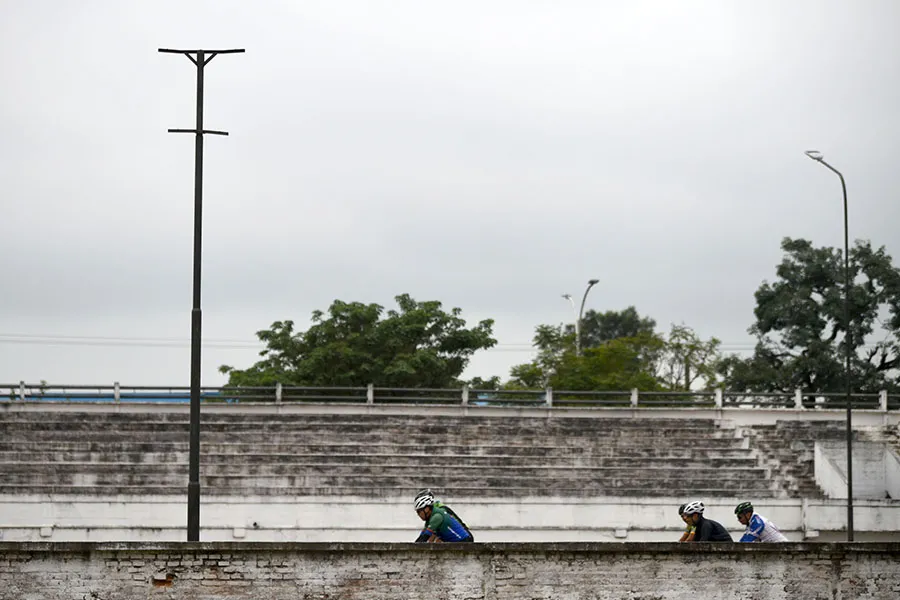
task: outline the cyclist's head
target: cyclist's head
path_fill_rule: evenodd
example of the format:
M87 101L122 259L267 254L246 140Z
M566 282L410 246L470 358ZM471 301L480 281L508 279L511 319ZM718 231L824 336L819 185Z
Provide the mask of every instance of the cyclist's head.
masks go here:
M433 493L429 490L422 490L417 495L414 501L414 506L415 510L420 517L425 521L430 516L433 504L435 499Z
M695 518L694 515L702 515L705 509L704 505L702 501L693 501L685 505L683 515L693 522Z
M743 502L738 504L734 511L735 514L738 515L747 512L753 512L753 505L749 502Z
M679 506L678 512L679 516L683 521L688 522L689 518L687 517L689 516L684 513L686 505L687 504L683 504Z
M749 502L742 502L736 506L734 512L740 522L745 525L748 522L754 511L752 504Z

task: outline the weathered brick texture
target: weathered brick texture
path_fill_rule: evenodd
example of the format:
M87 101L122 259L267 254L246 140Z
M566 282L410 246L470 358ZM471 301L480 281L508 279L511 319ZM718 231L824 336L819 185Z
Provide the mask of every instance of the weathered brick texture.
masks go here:
M900 595L900 543L832 544L797 543L762 545L611 543L428 545L400 544L323 544L171 543L162 544L0 543L0 597L4 600L122 600L140 599L207 600L234 599L273 600L401 599L530 600L595 599L661 600L666 599L817 599L896 600Z

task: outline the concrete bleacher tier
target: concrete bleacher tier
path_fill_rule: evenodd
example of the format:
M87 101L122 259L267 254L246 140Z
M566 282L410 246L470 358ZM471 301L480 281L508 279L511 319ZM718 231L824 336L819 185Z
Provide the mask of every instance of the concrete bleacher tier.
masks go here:
M350 494L374 497L407 496L428 485L455 497L591 496L768 497L821 497L813 473L811 448L815 440L842 436L841 423L811 422L756 426L737 431L710 420L618 418L541 418L403 415L287 414L250 415L204 414L202 421L201 485L205 495L236 495L325 496ZM0 415L0 494L183 494L188 470L188 415L184 413L10 412Z

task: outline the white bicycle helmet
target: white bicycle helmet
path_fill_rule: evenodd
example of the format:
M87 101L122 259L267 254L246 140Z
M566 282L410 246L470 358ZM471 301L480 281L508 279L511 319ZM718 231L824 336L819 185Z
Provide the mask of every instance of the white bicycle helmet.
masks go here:
M702 514L705 509L704 505L702 501L694 501L687 504L684 509L684 515L698 514Z
M433 505L435 499L433 495L430 491L424 491L419 494L415 499L414 504L415 510L418 511Z

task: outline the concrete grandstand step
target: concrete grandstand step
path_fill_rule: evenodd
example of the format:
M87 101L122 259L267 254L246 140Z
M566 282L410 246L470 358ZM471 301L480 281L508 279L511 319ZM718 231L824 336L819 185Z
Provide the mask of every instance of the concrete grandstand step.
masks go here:
M245 454L203 452L201 456L201 465L224 464L238 466L250 466L274 464L337 464L420 467L425 462L433 462L435 455L427 452L378 454L330 452L326 453L280 452ZM132 452L72 451L46 450L42 452L0 451L0 473L6 465L25 463L36 465L66 463L77 469L84 463L118 463L124 465L189 463L188 451L136 453ZM510 454L506 455L444 455L441 463L470 467L511 466L533 464L561 467L611 467L646 468L647 456L604 456L584 454L576 456L566 455L549 456L536 454L528 456ZM755 467L757 461L753 456L743 455L738 457L669 457L654 468L668 464L670 469Z
M407 419L393 422L372 421L367 423L329 423L326 429L347 434L369 434L388 431L413 431L424 434L437 435L457 434L518 435L533 429L533 424L513 425L501 420L492 424L489 419L468 419L453 423L437 424L433 422ZM632 437L652 432L660 435L689 437L693 435L717 433L722 431L714 426L699 426L690 421L670 424L652 419L645 420L641 426L611 422L606 425L595 419L571 419L542 422L541 432L546 435L591 435L600 432L609 437ZM64 419L39 421L11 422L0 421L0 433L12 433L19 431L70 431L151 432L166 431L183 432L188 430L188 422L123 420L113 422L68 416ZM204 418L201 422L201 431L211 433L315 433L323 429L323 425L306 421L289 422L275 421L249 421L230 423L207 422Z
M536 417L521 417L510 414L489 416L476 413L456 416L435 415L345 414L288 413L248 414L213 413L202 411L201 422L205 425L239 425L249 423L282 423L303 426L379 425L428 424L455 427L475 422L492 426L508 426L520 429L533 427ZM49 423L82 421L95 424L136 423L189 424L188 412L84 412L67 410L63 412L19 411L0 413L0 423L38 423L45 421ZM716 421L712 419L687 420L676 418L624 419L593 415L574 417L540 418L542 427L565 429L579 429L587 426L619 430L628 429L646 429L654 427L717 429Z
M314 430L325 428L352 431L368 431L381 428L419 428L432 433L444 433L458 429L489 429L501 432L511 430L521 431L534 428L536 418L432 417L408 416L404 417L372 416L365 419L319 419L314 415L305 416L272 414L259 416L247 415L238 420L224 421L218 419L219 415L201 415L201 426L210 430L233 431L244 429L281 429ZM190 422L186 413L181 419L173 419L161 413L151 418L134 413L103 414L99 413L15 413L0 414L0 428L15 427L27 428L39 427L84 429L90 427L129 430L150 430L188 427ZM539 419L541 429L554 432L580 432L601 430L613 434L656 430L679 431L723 431L713 421L701 422L682 419L609 419L586 417L585 418ZM31 418L20 418L32 414Z
M707 447L702 439L691 445L679 448L626 446L622 447L560 446L545 443L540 445L500 444L444 444L433 441L427 444L383 443L379 444L335 443L288 445L267 443L229 443L201 442L201 453L208 454L245 455L252 454L343 454L376 455L420 452L433 456L537 456L550 458L557 457L639 457L669 459L694 458L739 458L753 455L752 451L738 447ZM74 440L50 440L19 442L0 441L0 453L31 452L82 452L100 455L108 452L138 455L142 453L159 454L187 452L190 446L187 441L165 443L128 440L104 441Z
M738 447L708 447L702 439L691 445L676 448L627 446L623 447L563 446L548 444L535 445L474 443L468 444L445 444L433 441L428 444L385 443L374 444L346 443L331 443L291 445L272 443L231 443L201 442L201 453L245 455L250 454L289 454L296 455L329 453L371 455L421 452L434 456L525 456L558 457L602 456L611 457L640 457L670 459L714 457L725 458L739 458L753 455L753 451ZM115 441L61 440L16 442L0 441L0 452L28 451L81 452L102 453L109 452L130 453L150 453L187 452L189 448L187 440L167 443L126 440Z
M438 464L429 466L428 473L446 475L498 477L599 477L670 478L674 477L689 478L682 466L676 464L636 468L633 464L616 466L600 465L548 465L544 463L520 464ZM404 464L397 464L390 461L362 463L330 461L326 457L319 461L252 464L228 462L202 464L203 475L223 475L241 477L320 475L376 478L393 474L414 474L421 470L421 462L408 461ZM135 474L151 477L165 477L172 474L186 472L187 463L118 463L96 462L81 463L71 462L21 462L2 464L3 477L11 481L61 474L68 475L128 475ZM740 477L764 476L767 469L743 465L721 470L716 476L716 481L725 481Z
M201 435L201 443L243 443L250 444L263 442L290 445L315 444L333 442L336 438L346 443L357 443L362 445L391 443L401 440L405 443L422 445L433 444L436 440L435 436L410 432L405 434L380 432L369 435L348 436L332 431L324 431L313 434L276 434L242 433L215 435L209 434ZM130 437L133 441L162 443L187 442L187 433L166 431L127 435L119 433L96 431L36 431L32 432L12 432L3 436L5 442L88 441L110 443ZM586 439L546 436L524 433L514 438L516 445L543 445L552 440L554 445L565 447L580 447L584 446L617 448L638 446L657 448L683 448L699 441L695 439L685 440L670 438L663 440L650 435L637 438L625 438L597 436ZM448 435L439 437L441 443L453 445L465 445L482 441L502 442L502 438L485 435L481 436ZM736 448L741 447L742 441L736 438L708 438L701 440L705 447Z
M747 481L768 482L762 474L744 473L737 469L722 474L713 485L705 480L686 480L683 473L666 471L636 475L629 469L605 470L523 470L518 473L503 469L494 472L451 470L434 472L428 479L440 483L442 487L469 485L477 487L529 487L534 489L551 491L560 486L575 485L600 492L606 488L628 487L647 490L664 489L672 486L713 487L722 490L748 486ZM258 488L327 487L346 485L398 487L409 487L423 484L422 474L414 469L384 469L380 471L341 473L333 469L310 469L282 475L266 474L213 474L201 470L201 485L251 491ZM174 484L187 478L187 469L172 469L162 473L146 467L123 470L71 470L4 473L3 485L16 484L26 485L127 486Z
M346 434L368 434L381 431L415 431L419 433L433 435L443 435L460 433L473 435L478 434L487 434L501 436L516 436L533 429L533 427L486 423L482 420L469 420L471 421L452 424L440 424L411 422L401 423L335 424L327 426L329 430L341 431ZM614 423L605 427L592 420L586 420L577 427L560 427L549 424L542 424L539 433L547 435L559 435L566 434L579 436L595 434L599 432L612 437L632 437L650 432L658 432L664 435L688 436L702 433L719 432L717 428L697 427L684 423L679 426L664 426L657 424L649 424L642 427L615 427ZM202 423L202 429L207 432L216 433L265 432L273 433L292 432L308 433L322 431L321 425L307 423L301 424L270 422L268 423L244 423L230 424Z
M752 496L757 499L778 497L770 490L754 483L745 483L726 489L690 486L668 486L664 489L659 488L647 489L624 487L603 489L600 494L595 490L569 484L545 490L529 487L507 486L495 488L466 485L451 487L430 483L401 487L350 486L275 488L257 487L249 490L220 487L201 486L203 495L238 499L256 497L318 498L331 497L345 501L355 497L377 500L388 498L410 498L425 485L429 485L445 498L462 497L478 498L482 500L517 498L556 498L637 497L699 498ZM90 496L100 498L114 498L118 496L161 496L186 497L187 480L178 485L98 486L76 486L55 484L39 485L0 484L0 495L13 495L32 494L68 496Z
M382 431L404 431L415 430L425 434L444 434L460 432L469 433L482 433L486 431L496 435L513 435L523 432L521 428L511 427L507 425L490 425L480 422L463 423L456 425L439 425L411 422L403 423L331 424L326 427L310 423L250 422L228 424L200 422L202 431L214 434L255 432L264 433L313 433L325 429L349 434L370 433ZM186 431L190 428L187 422L174 423L168 422L121 422L117 423L68 420L48 420L44 422L0 423L0 433L19 431L97 431L129 433L134 432ZM565 433L576 435L588 434L597 430L595 427L586 428L564 429L546 427L542 429L552 434ZM609 430L608 435L632 435L636 430Z

